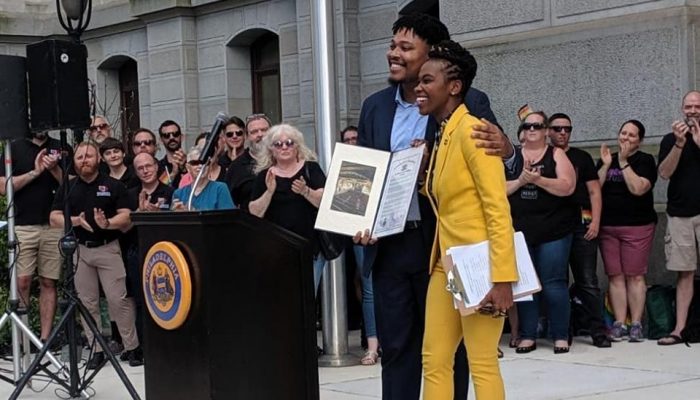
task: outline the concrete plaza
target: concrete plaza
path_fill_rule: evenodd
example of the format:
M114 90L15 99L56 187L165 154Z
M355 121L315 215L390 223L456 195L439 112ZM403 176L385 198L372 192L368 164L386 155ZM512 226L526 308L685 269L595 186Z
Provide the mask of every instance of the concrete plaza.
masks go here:
M609 399L622 400L662 399L667 400L700 398L700 345L663 347L650 340L640 343L615 343L611 349L599 349L589 345L588 338L576 338L570 354L554 355L550 344L540 340L538 350L526 355L518 355L503 342L502 348L505 354L501 364L509 399L522 400L586 399L597 400ZM368 400L381 398L380 366L358 366L342 368L320 368L319 373L321 400ZM95 393L94 399L121 400L128 398L128 394L116 376L111 366L106 366L95 379L93 386ZM41 382L36 380L32 389L26 387L20 399L54 399L65 398L65 393L57 393L58 386ZM142 367L132 368L122 363L131 381L142 396L144 392L144 373ZM0 398L7 398L14 388L8 384L0 382ZM356 332L352 332L350 341L353 345L359 342ZM1 369L11 368L11 364L3 360L0 364ZM469 399L475 399L472 391Z

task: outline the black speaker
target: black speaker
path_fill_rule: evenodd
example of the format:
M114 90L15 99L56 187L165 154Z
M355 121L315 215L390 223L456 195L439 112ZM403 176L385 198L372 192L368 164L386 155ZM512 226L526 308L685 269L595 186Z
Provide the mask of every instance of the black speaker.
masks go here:
M27 137L29 133L28 125L26 63L24 57L4 55L0 55L0 93L0 139L7 140Z
M87 128L90 123L90 114L87 69L87 51L86 46L72 42L57 40L47 40L27 45L27 71L29 83L31 126L33 130L37 130L74 128L80 129Z

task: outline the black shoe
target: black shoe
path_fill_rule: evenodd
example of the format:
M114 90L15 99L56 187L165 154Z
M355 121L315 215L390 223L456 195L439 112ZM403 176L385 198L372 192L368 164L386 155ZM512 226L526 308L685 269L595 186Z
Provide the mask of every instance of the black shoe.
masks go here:
M592 337L592 341L594 346L600 348L610 348L611 346L611 340L606 336L608 335L597 335Z
M143 353L142 349L140 346L130 351L128 351L128 355L127 357L129 364L129 366L134 367L141 366L144 364Z
M105 361L105 356L103 352L97 352L93 354L93 355L90 359L87 364L86 369L91 370L97 369L104 365Z

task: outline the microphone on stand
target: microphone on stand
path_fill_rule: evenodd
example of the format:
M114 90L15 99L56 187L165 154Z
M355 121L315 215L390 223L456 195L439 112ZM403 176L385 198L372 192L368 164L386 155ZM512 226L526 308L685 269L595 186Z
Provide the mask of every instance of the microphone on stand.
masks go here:
M199 160L204 164L206 164L211 156L212 156L217 144L220 133L224 124L228 121L229 117L223 112L219 112L216 117L213 125L211 130L208 135L207 133L205 145L200 154Z
M191 206L196 188L202 176L208 169L208 162L212 155L216 147L221 130L229 118L224 112L218 112L211 130L207 135L204 147L200 153L199 160L202 164L202 168L192 184L192 188L187 203L187 209L191 211Z

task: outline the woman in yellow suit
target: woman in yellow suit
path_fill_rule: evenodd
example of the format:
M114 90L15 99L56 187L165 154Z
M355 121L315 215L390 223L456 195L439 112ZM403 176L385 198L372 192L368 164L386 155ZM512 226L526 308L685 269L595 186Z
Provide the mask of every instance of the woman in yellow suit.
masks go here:
M429 114L442 122L429 164L424 191L429 197L438 220L430 264L431 275L427 297L425 333L423 344L424 400L451 400L453 396L453 369L455 351L462 337L467 348L468 360L477 399L484 400L505 399L505 390L497 359L497 348L504 322L500 317L512 304L512 283L518 280L515 261L514 240L503 165L500 158L486 155L483 149L477 149L475 139L471 138L472 127L481 122L471 115L463 103L464 95L469 88L476 73L476 60L463 48L453 41L444 41L432 48L428 61L422 66L416 91L420 114ZM463 318L454 307L452 294L446 290L447 281L442 261L447 249L454 246L477 243L489 239L489 255L493 287L481 304L482 310L491 309L493 314L479 312Z

